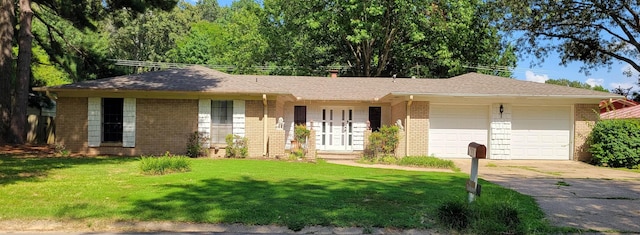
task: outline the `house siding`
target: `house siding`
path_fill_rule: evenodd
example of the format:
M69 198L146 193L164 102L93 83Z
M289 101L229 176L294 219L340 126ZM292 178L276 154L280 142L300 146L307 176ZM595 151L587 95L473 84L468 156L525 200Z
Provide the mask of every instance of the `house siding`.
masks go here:
M490 159L499 159L506 160L511 158L511 135L512 125L511 127L512 119L512 104L494 104L491 107L490 139L489 142L490 144L489 149ZM500 106L502 105L503 109L503 113L500 113Z
M391 106L391 119L388 123L383 122L383 125L394 125L399 119L403 124L406 124L406 108L407 102L400 102ZM404 130L400 130L399 137L400 135L400 142L396 150L396 156L407 156L407 150L406 146L407 142L406 134Z
M56 100L57 104L56 125L56 144L60 145L72 152L79 152L86 149L88 145L88 98L83 98L61 97Z
M57 100L58 109L57 118L57 131L56 142L72 152L89 155L141 155L162 154L168 151L175 154L185 154L188 136L197 129L197 118L198 111L197 100L176 100L154 99L136 99L136 111L135 140L136 146L132 148L125 148L117 146L88 147L88 98L78 98L62 97Z
M409 143L408 151L406 155L412 156L417 155L428 155L429 135L429 102L423 101L415 101L411 103L410 112L410 120L408 126L405 123L405 130L408 130L407 136Z
M187 141L190 135L198 130L198 100L151 99L137 99L137 113L136 140L135 155L139 155L162 154L168 151L174 154L186 154L186 149Z
M263 121L264 109L263 100L247 100L245 103L245 136L248 140L248 151L249 157L262 157L264 141L264 136L263 138L264 130Z
M599 108L597 104L575 104L574 107L574 143L573 160L583 161L587 162L591 160L591 155L588 151L589 145L588 147L587 139L592 129L599 117Z

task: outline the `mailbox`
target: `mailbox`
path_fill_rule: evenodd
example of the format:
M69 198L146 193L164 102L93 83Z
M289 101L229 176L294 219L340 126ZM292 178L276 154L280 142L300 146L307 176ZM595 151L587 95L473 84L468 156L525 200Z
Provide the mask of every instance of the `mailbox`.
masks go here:
M484 159L486 159L486 146L475 142L471 142L468 146L468 155L473 158Z

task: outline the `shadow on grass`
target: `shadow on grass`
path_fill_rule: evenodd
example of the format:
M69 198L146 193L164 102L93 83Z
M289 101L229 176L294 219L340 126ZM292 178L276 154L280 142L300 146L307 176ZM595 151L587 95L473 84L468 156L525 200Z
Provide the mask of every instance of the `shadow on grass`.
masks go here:
M265 181L246 177L237 180L207 179L193 185L165 185L171 193L153 199L139 200L133 203L134 208L127 213L134 218L144 220L163 220L214 223L241 223L251 225L275 224L288 226L291 230L299 230L306 226L315 225L351 226L366 227L427 228L433 227L430 214L443 200L464 196L464 177L457 175L436 178L420 175L388 175L357 179L350 179L337 182L309 179L290 179L279 181ZM449 195L454 192L458 195Z
M81 158L53 157L44 157L30 156L26 157L21 155L7 154L0 154L0 185L4 185L16 183L20 181L36 181L43 177L46 177L50 171L58 169L70 168L79 165L113 164L118 163L133 161L137 160L137 158L124 157L85 157Z

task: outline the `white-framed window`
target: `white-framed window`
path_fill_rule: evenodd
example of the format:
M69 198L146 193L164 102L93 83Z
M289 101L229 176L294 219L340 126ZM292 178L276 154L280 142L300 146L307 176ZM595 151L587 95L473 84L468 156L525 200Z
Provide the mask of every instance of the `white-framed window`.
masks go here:
M210 136L212 144L224 144L226 135L233 133L233 101L229 100L211 100L211 132Z
M135 147L136 111L136 98L111 98L89 97L88 100L88 147L99 147L103 143L109 143L122 144L122 147Z

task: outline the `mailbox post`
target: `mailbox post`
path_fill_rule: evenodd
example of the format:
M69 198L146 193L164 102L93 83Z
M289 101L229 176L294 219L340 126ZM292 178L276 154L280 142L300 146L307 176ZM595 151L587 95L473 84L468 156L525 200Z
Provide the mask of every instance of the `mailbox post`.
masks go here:
M486 147L487 146L473 142L468 145L468 154L472 159L472 163L470 177L466 184L466 188L468 192L468 199L469 203L474 201L476 195L480 196L481 191L481 187L478 183L478 171L479 159L486 159Z

